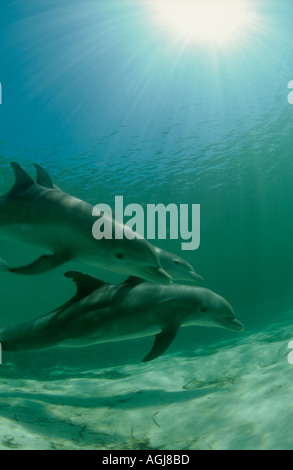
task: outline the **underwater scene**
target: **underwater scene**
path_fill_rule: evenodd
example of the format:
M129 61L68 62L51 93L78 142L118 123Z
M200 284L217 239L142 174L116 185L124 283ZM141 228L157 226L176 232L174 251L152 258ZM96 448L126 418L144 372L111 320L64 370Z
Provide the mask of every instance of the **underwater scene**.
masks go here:
M54 0L24 0L1 4L0 128L0 450L79 450L130 451L261 450L293 450L293 247L293 62L292 1L286 0Z

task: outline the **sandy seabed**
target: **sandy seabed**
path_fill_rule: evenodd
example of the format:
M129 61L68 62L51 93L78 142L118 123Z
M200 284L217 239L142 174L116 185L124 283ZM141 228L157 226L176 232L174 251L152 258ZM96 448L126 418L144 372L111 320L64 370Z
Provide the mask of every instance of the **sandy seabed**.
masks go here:
M0 450L140 450L233 450L248 449L270 450L293 449L293 366L288 363L288 343L293 339L292 312L283 317L282 321L271 326L262 332L248 334L240 339L226 341L207 348L199 348L179 355L167 354L151 363L119 366L101 369L85 370L53 367L47 370L46 380L23 378L15 378L15 366L13 362L3 363L0 381Z

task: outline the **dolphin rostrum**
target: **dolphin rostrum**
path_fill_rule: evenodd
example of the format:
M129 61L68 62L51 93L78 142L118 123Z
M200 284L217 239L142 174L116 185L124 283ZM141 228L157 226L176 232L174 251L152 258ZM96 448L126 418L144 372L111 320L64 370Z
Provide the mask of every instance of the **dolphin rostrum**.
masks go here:
M0 234L37 246L51 250L51 254L42 256L37 260L27 266L15 268L9 268L1 259L0 270L7 269L11 272L19 274L38 274L52 269L70 260L75 260L117 273L137 276L149 281L164 284L171 284L172 278L162 268L154 248L147 240L140 238L115 240L109 239L95 240L92 234L93 218L93 206L62 191L54 185L50 177L40 166L36 165L37 171L37 183L29 176L21 166L16 163L11 163L15 173L15 184L8 193L0 197Z
M177 255L173 254L155 246L151 245L154 250L156 255L163 270L175 281L203 281L202 277L196 273L194 269L188 262ZM55 252L55 256L44 256L35 263L23 268L9 269L13 272L23 274L33 274L51 269L62 263L62 257L66 258L63 262L67 261L68 255L65 250L60 254L60 247L64 246L64 240ZM57 204L62 200L61 194L67 197L67 204L71 205L74 200L80 203L82 202L62 192L60 188L54 184L51 177L46 170L37 164L34 164L37 172L37 185L47 189L42 195L44 199L53 199L53 194L47 191L52 190L59 191L59 199L54 192ZM28 187L27 190L36 186L30 178L18 164L12 164L14 170L17 175L18 182L17 186ZM7 197L11 192L0 198L0 217L3 199L4 197L4 207L7 202ZM8 266L4 261L0 259L0 270L7 270ZM23 191L16 191L20 204ZM17 236L24 241L24 234L21 233ZM96 264L94 253L93 257L93 261L88 264ZM89 203L85 205L86 209L89 209ZM10 236L15 236L15 233L10 233ZM103 261L101 267L105 268ZM139 273L130 273L132 274L139 275ZM2 224L0 224L0 234L1 230ZM23 229L26 224L22 224ZM144 276L140 275L143 278L148 279ZM92 239L90 244L92 247ZM82 262L85 260L81 258ZM32 197L36 197L34 194ZM26 182L23 181L25 178ZM40 188L38 188L40 193Z
M154 247L162 268L172 277L173 281L203 281L203 277L196 273L192 265L182 258L172 253L157 247Z
M149 283L137 278L131 277L123 284L113 285L106 283L88 275L84 275L78 272L69 272L64 275L74 280L77 286L77 292L75 296L58 309L39 318L21 325L4 328L0 330L0 340L3 351L17 351L45 349L60 346L83 347L95 344L125 340L150 336L156 336L151 352L144 357L143 362L148 362L162 355L173 341L180 327L196 325L211 327L217 327L240 332L245 328L236 318L232 306L222 297L207 289L195 286L174 284L170 286L166 286Z

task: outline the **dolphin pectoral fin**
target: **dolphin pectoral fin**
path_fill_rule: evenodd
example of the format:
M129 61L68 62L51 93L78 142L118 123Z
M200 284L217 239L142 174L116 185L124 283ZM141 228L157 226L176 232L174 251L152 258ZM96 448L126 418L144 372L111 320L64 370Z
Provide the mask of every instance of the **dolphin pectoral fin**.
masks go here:
M162 332L156 335L154 344L150 352L142 361L143 362L148 362L153 360L162 355L168 348L175 338L180 326L178 325L172 325L168 327L163 329Z
M56 253L53 255L46 255L42 256L38 259L29 265L17 268L8 268L9 272L17 274L28 275L33 275L43 273L58 267L70 260L71 257L69 255L62 253Z

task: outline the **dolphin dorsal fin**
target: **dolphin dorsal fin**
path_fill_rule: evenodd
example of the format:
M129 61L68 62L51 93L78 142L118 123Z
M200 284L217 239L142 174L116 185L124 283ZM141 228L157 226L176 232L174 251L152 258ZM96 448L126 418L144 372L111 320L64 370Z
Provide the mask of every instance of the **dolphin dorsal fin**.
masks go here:
M77 292L75 296L60 307L49 313L55 313L59 315L63 313L67 309L69 308L77 302L86 297L96 290L105 285L106 283L95 278L89 275L85 275L79 272L71 271L64 274L64 276L68 278L73 280L77 286Z
M15 183L13 187L13 190L26 191L24 190L28 189L35 184L33 180L27 173L19 164L15 162L11 162L11 165L14 171L15 175Z
M147 281L138 277L132 276L130 276L127 280L122 283L130 286L134 286L133 287L142 283L148 282Z
M89 295L96 290L106 285L106 283L93 277L93 276L83 274L79 272L75 271L72 271L65 273L65 277L69 278L73 280L77 286L77 295L79 299L83 298Z
M54 184L50 176L45 169L44 169L39 165L35 163L34 162L35 169L36 167L37 177L37 184L38 184L45 187L50 189L54 189Z
M50 316L53 312L57 316L61 314L76 303L89 295L93 292L106 284L106 283L95 278L89 275L85 275L79 272L71 271L64 274L64 276L68 278L73 280L77 286L77 292L74 297L61 306L54 310L49 313Z

